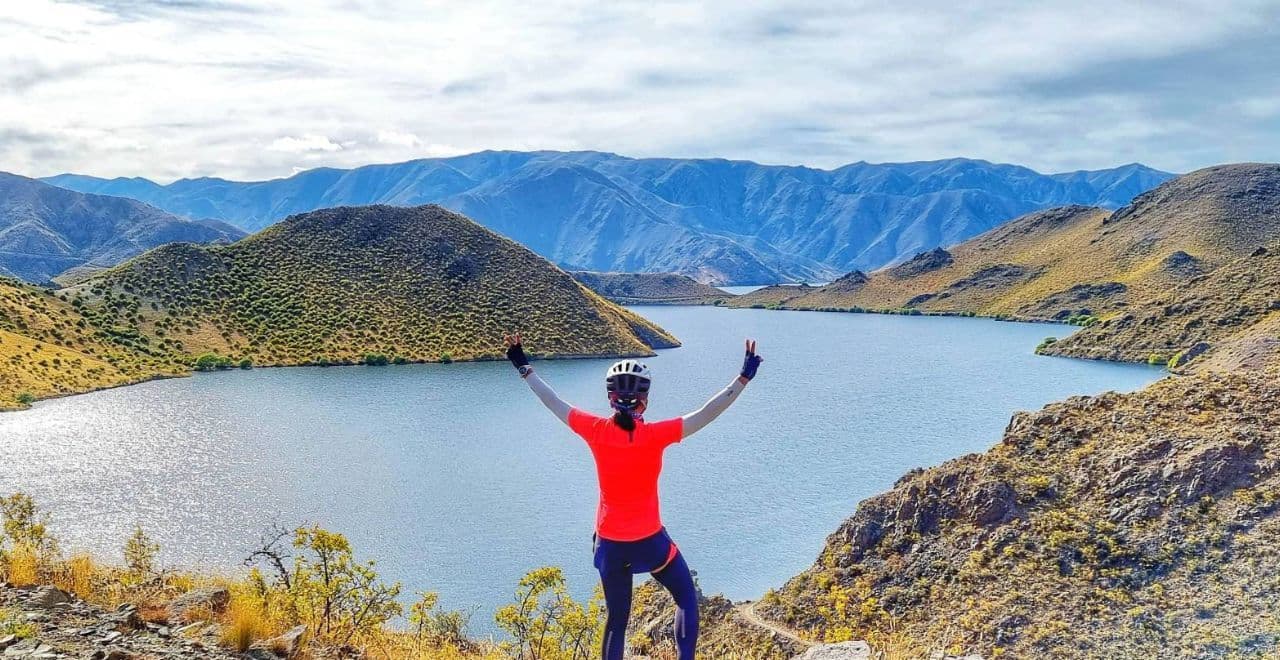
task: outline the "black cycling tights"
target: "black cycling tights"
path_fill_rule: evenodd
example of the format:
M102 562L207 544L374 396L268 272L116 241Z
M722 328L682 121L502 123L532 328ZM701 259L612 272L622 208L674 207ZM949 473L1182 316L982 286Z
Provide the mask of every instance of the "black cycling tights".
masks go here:
M678 552L673 560L661 570L651 575L671 593L676 605L674 634L678 649L678 660L693 660L698 633L698 611L697 594L689 568L682 554ZM628 570L601 570L601 577L607 610L607 617L602 650L603 660L622 660L626 645L626 633L632 601L632 573Z

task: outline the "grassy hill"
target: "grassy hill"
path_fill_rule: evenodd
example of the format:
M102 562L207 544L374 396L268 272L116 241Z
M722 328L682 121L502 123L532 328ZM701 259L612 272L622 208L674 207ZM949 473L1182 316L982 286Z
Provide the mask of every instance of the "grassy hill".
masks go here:
M543 356L649 355L654 347L676 346L677 341L658 327L596 295L534 253L460 216L433 205L411 208L372 206L335 208L298 215L240 242L224 246L168 245L152 251L68 290L110 325L148 337L162 350L187 355L210 353L264 365L357 363L371 354L410 361L443 361L500 357L502 332L517 328L525 333L532 348Z
M1092 325L1086 331L1047 350L1060 355L1146 361L1154 354L1167 357L1203 342L1247 339L1240 333L1256 323L1268 323L1275 299L1275 261L1253 256L1260 246L1280 244L1280 164L1237 164L1206 168L1164 183L1114 212L1083 206L1069 206L1032 213L953 247L921 253L906 262L865 275L857 271L828 286L807 290L776 286L730 301L729 305L979 315L1007 318L1067 321Z
M576 271L571 273L574 278L597 293L619 304L716 304L732 298L732 294L677 273L631 273Z
M82 313L81 303L66 294L58 294L11 279L0 278L0 410L19 407L34 399L99 389L187 371L187 367L162 351L154 351L137 334L109 326L99 327L96 315Z

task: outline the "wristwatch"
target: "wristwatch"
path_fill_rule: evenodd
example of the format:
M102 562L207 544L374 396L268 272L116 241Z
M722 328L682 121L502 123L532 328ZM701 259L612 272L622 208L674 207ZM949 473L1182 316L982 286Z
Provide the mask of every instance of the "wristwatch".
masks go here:
M523 378L527 378L527 376L533 372L533 368L529 365L523 365L518 367L519 374Z

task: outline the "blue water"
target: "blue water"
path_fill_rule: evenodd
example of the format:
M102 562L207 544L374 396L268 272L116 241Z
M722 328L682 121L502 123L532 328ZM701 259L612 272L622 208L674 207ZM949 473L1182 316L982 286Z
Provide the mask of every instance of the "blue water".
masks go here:
M64 545L116 557L134 522L141 523L162 545L164 563L233 571L267 524L315 522L347 534L361 555L378 559L381 572L412 590L435 589L448 607L477 608L473 625L483 631L526 570L548 563L565 567L575 593L588 594L594 581L589 553L595 501L594 475L588 450L544 410L506 363L382 367L264 369L201 375L39 403L30 411L0 415L0 493L25 489L51 510ZM1071 328L973 319L727 309L708 307L639 307L640 312L680 336L685 346L655 356L650 418L678 415L696 407L737 374L743 337L756 337L766 363L735 407L708 429L669 450L662 482L665 520L707 591L751 599L810 565L828 534L866 497L886 489L906 470L987 448L997 441L1011 413L1084 392L1137 389L1162 375L1147 367L1039 357L1031 351L1045 335L1068 335ZM571 402L604 412L602 375L608 360L538 362L539 372Z

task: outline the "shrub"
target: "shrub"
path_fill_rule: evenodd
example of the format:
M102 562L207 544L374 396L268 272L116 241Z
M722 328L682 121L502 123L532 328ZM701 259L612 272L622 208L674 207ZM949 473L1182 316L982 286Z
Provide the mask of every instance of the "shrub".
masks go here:
M193 368L198 371L211 371L231 368L231 359L214 353L204 353L197 357L194 363Z
M1046 349L1055 344L1058 340L1057 337L1047 337L1036 347L1035 352L1038 354L1043 353Z
M253 361L249 358L244 358L240 360L238 365L240 369L245 370L251 369L253 366Z
M363 358L363 364L370 366L385 366L389 364L390 360L385 354L377 353L366 353Z
M31 404L35 401L35 397L30 391L24 391L17 394L15 398L18 403L25 406Z
M0 609L0 639L10 635L18 639L23 639L36 636L39 632L39 628L34 624L29 622L16 611L7 609Z
M603 612L601 592L598 588L590 601L585 604L576 602L568 593L562 570L555 567L543 567L530 572L520 580L515 601L499 609L495 615L496 624L510 635L512 641L504 643L509 653L520 658L544 658L550 660L586 660L592 657L598 647Z
M277 615L306 624L310 631L322 639L338 645L346 644L357 638L378 634L387 621L403 612L396 599L401 591L399 583L387 584L380 581L373 562L356 562L349 541L342 535L314 526L298 528L292 532L292 565L284 561L291 554L281 546L288 533L279 532L251 557L251 561L264 562L277 574L269 584L256 568L251 580L258 585L259 597L266 610L277 610Z
M22 586L39 582L47 578L53 563L58 560L60 553L57 542L47 530L48 515L40 510L30 496L20 492L0 499L0 519L3 523L0 539L0 574L11 583Z
M453 360L451 354L446 352L442 354L440 358L440 362L444 364L450 364Z

